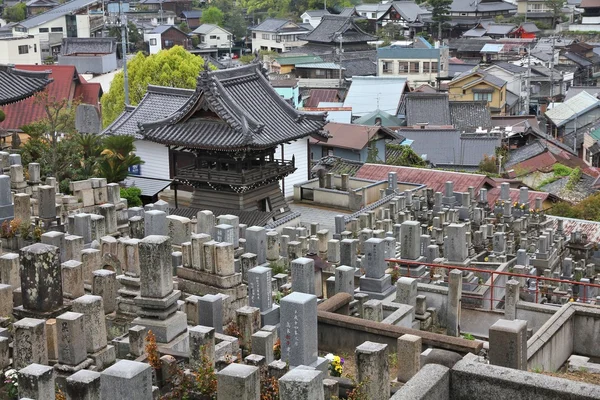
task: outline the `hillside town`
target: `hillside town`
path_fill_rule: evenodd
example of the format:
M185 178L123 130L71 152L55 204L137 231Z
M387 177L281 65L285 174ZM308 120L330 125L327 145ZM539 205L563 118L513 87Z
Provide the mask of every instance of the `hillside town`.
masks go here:
M600 399L600 84L600 0L318 0L0 0L0 399L67 400L317 400Z

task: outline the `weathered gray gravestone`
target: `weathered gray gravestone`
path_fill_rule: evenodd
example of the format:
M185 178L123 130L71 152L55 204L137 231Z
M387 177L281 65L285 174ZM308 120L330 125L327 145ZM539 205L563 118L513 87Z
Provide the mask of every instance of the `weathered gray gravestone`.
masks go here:
M101 120L99 114L98 109L92 105L88 104L81 104L76 108L75 123L75 127L78 132L83 133L87 133L96 134L100 133L102 127Z

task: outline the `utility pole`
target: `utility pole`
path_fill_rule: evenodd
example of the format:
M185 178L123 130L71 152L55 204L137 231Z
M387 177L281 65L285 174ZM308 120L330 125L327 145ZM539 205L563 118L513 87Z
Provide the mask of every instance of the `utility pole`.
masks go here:
M342 50L343 52L342 43L342 38L343 40L342 32L339 32L338 34L339 46L339 88L343 87L342 86Z
M128 82L127 59L127 23L125 15L123 12L123 7L122 0L119 0L119 12L120 14L119 19L121 26L123 62L124 82L124 96L125 106L129 105L129 91Z
M529 115L530 102L531 90L530 85L531 67L531 63L530 65L531 59L530 55L531 53L531 42L528 47L527 64L526 88L525 105L525 110L527 114L525 115Z
M554 75L553 70L554 64L555 44L555 36L552 36L551 58L550 63L550 75L551 91L550 102L554 103Z

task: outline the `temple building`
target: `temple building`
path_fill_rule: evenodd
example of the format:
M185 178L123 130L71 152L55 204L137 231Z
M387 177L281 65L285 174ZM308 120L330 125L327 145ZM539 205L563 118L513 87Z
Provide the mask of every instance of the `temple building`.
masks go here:
M0 65L0 106L16 102L32 96L37 92L42 91L53 80L49 78L50 71L28 71L16 69L11 65Z
M327 135L323 128L325 124L325 115L297 111L276 93L258 63L253 63L242 67L216 71L205 70L199 77L196 91L178 110L166 118L140 125L140 133L147 140L168 146L170 153L171 171L176 183L194 188L190 208L201 210L206 209L232 210L255 213L263 223L281 219L291 214L278 182L296 170L294 154L285 154L285 158L276 157L276 148L282 144L312 136L326 141Z

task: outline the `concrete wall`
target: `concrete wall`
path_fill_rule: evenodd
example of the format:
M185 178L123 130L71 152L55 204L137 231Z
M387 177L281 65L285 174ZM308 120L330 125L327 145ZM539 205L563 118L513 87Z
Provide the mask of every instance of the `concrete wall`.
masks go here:
M573 329L573 352L577 354L584 355L590 357L600 357L600 308L591 306L576 306L577 310L573 319L574 324Z
M41 50L39 36L24 36L20 37L0 38L0 64L16 64L37 65L41 64ZM19 46L27 46L27 54L19 54Z
M580 400L591 399L600 399L600 391L597 386L535 373L512 369L481 363L462 360L457 363L451 371L450 386L450 398L454 400L495 399L528 400L534 399L555 400L576 399Z
M560 368L573 352L573 330L574 326L572 317L576 310L568 305L565 305L554 314L541 329L536 332L528 341L527 346L528 369L542 369L546 371L555 371Z
M103 74L117 69L117 62L116 53L109 54L94 56L68 56L58 55L58 65L74 65L79 73L84 73Z
M445 366L437 364L427 364L393 395L390 400L450 400L450 370Z

